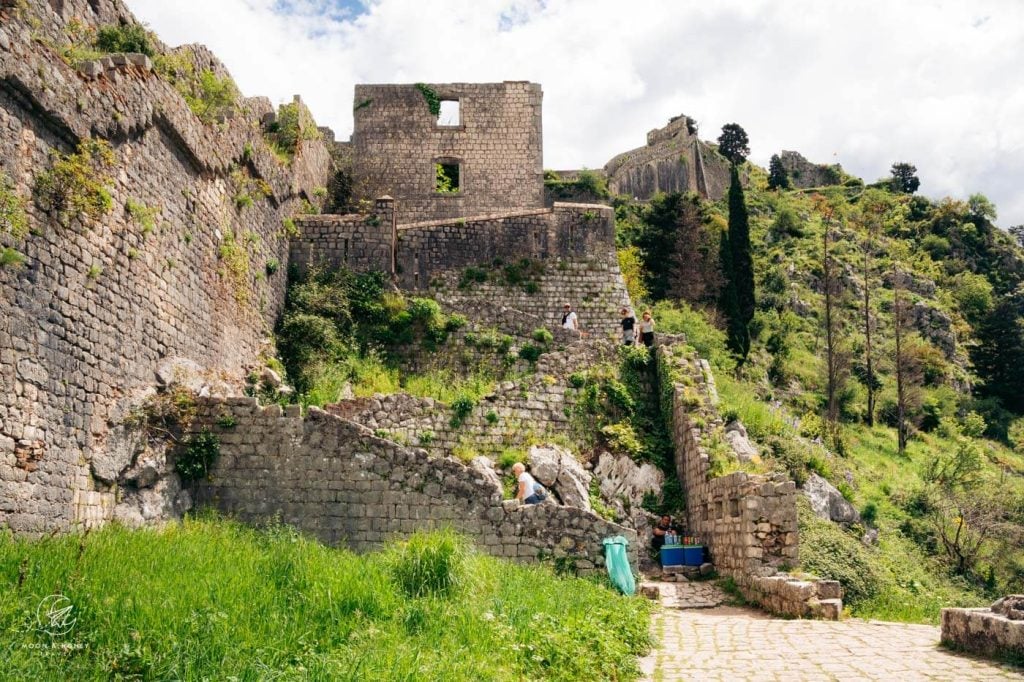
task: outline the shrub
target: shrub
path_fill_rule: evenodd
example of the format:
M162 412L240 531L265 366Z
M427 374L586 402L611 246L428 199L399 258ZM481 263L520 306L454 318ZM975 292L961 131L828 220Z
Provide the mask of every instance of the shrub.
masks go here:
M26 260L25 256L13 248L7 247L0 249L0 267L5 267L16 268L22 266Z
M394 546L388 555L387 566L393 580L409 598L428 596L448 597L459 591L466 583L469 551L465 540L449 529L430 533L415 532L405 541Z
M236 86L229 76L219 77L210 69L204 69L200 73L198 78L187 91L185 99L190 108L200 120L208 124L213 123L217 116L222 110L233 108L238 98L239 94Z
M304 108L296 102L281 105L278 110L276 119L268 131L270 138L280 150L284 151L289 157L294 155L297 150L301 140L311 140L320 139L320 133L315 123Z
M220 446L219 439L207 429L203 429L200 433L187 439L183 444L184 448L183 452L178 455L175 462L175 469L184 481L195 481L208 475L210 470L220 456Z
M488 274L485 269L476 267L468 267L462 271L458 285L460 289L470 288L473 283L482 283L486 282L488 278Z
M574 372L568 376L568 382L570 386L577 389L581 388L586 384L587 376L585 372Z
M7 233L15 239L23 239L29 232L28 220L24 205L24 200L15 193L13 183L4 171L0 170L0 234Z
M486 414L485 418L488 423L492 425L496 424L499 420L499 416L495 411L491 410Z
M858 539L846 533L834 523L816 517L805 500L801 497L798 501L799 522L801 539L800 563L803 569L823 578L838 580L843 586L845 603L852 606L875 595L881 587L881 580L877 572L869 550L862 545Z
M526 343L519 349L518 354L519 358L532 362L536 362L542 353L543 352L541 348L532 344Z
M115 157L109 143L104 140L85 138L78 145L75 152L66 156L55 152L53 156L54 162L50 169L37 175L34 188L36 203L44 210L55 214L62 222L70 218L81 216L94 220L111 211L113 203L109 190L112 180L108 172L114 167Z
M155 54L152 38L149 32L141 24L128 24L126 25L110 25L101 27L97 32L94 44L96 48L106 53L142 53L152 58Z
M451 407L453 415L450 421L450 427L456 428L462 425L467 417L470 415L476 404L476 400L472 397L467 395L463 395L458 397L452 402Z
M240 303L246 302L249 297L249 256L243 245L239 242L233 232L227 231L218 249L218 257L222 266L218 272L230 282L235 300Z
M542 328L538 328L533 331L531 336L534 341L544 346L547 346L551 344L553 340L553 334L548 329Z
M267 276L272 276L279 270L280 264L277 259L272 258L267 261L265 265L265 271Z
M640 455L643 450L643 445L637 436L633 428L629 423L623 422L603 426L600 431L602 436L610 449L614 452L620 454L626 454L634 458Z
M125 212L141 227L142 235L148 235L155 229L156 223L156 219L160 211L159 207L151 207L141 202L131 199L125 201Z

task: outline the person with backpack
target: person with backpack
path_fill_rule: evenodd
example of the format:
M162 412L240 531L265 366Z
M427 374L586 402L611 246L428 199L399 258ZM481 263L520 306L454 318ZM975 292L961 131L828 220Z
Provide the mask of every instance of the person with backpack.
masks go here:
M526 466L517 461L512 467L512 471L517 481L517 492L516 497L522 504L529 505L537 504L545 500L547 496L546 492L541 484L539 484L526 470Z

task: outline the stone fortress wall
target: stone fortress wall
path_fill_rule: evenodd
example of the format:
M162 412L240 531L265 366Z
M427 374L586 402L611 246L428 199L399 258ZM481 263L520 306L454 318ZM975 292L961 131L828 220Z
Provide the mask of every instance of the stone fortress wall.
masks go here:
M618 330L619 309L630 304L615 254L613 209L602 205L556 204L553 208L407 224L394 224L395 216L402 214L400 203L388 197L378 199L371 215L308 216L295 219L300 232L291 242L290 264L299 269L345 266L357 270L382 270L393 274L398 285L408 291L427 291L454 312L466 314L471 320L491 316L495 309L504 308L526 314L551 327L559 325L564 303L569 302L577 310L584 333L602 338ZM465 268L514 263L524 257L542 263L546 271L535 293L490 282L473 284L470 291L459 289L459 279Z
M676 468L686 494L687 532L698 536L706 544L718 572L733 578L746 598L776 613L798 617L839 618L842 612L841 587L837 581L793 578L782 571L799 563L799 544L795 483L782 475L750 474L739 471L715 478L710 475L711 461L708 446L713 432L723 424L715 406L718 399L709 364L686 347L685 338L660 335L657 341L658 378L663 410L669 419L674 446Z
M263 340L282 309L286 284L287 237L282 234L282 220L327 179L328 153L319 141L305 141L291 167L281 165L266 146L256 124L271 106L266 99L246 100L246 111L216 126L200 122L172 86L152 72L150 60L143 55L88 63L79 71L65 63L44 41L61 46L67 23L73 19L93 25L132 19L120 2L110 0L70 1L0 9L0 167L25 203L32 232L22 240L0 230L0 248L13 247L27 258L23 268L0 267L0 525L24 533L41 533L110 519L119 500L118 479L142 445L121 427L128 410L153 388L157 366L168 356L189 359L204 370L206 384L233 392L263 349ZM99 220L62 225L34 205L31 198L36 174L52 165L52 153L68 153L90 135L110 140L116 159L111 190L113 210ZM251 179L264 181L271 194L239 209L230 172L237 167ZM125 210L128 201L154 208L153 224L147 228ZM236 270L228 271L222 256L226 244L239 256Z
M685 116L679 116L663 128L648 132L646 146L618 154L604 166L610 192L614 195L622 194L645 200L660 192L694 192L716 201L726 195L729 184L729 163L710 145L698 139L695 129L692 133Z
M330 544L343 544L361 552L380 548L382 544L417 530L449 526L470 537L478 548L489 554L528 563L551 559L571 565L583 575L604 570L603 538L621 535L627 539L631 566L637 563L637 533L579 508L546 504L526 507L502 500L501 486L496 475L466 466L451 458L430 458L426 451L379 438L366 428L314 408L303 419L295 406L283 411L280 406L260 407L253 398L203 400L199 419L212 424L228 414L236 424L228 429L214 425L221 443L221 455L210 480L197 488L197 501L251 522L265 522L275 517Z
M459 101L459 125L440 125L423 92L414 85L355 85L353 142L356 174L368 196L391 196L397 200L399 223L482 215L543 207L541 88L539 84L517 81L479 84L456 83L423 85L443 100ZM458 164L460 179L458 193L438 193L435 188L437 162Z

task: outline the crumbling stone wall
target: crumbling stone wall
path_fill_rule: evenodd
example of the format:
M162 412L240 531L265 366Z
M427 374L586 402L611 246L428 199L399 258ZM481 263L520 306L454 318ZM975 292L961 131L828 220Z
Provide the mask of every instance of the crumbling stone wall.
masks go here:
M353 143L356 181L369 196L391 195L398 201L398 223L484 214L543 207L541 88L538 84L516 81L484 84L431 84L424 86L444 100L459 100L460 121L458 126L440 126L423 93L414 85L379 85L361 84L355 86ZM439 160L460 165L460 185L457 193L439 193L435 190L436 176L435 165Z
M643 200L649 199L658 192L693 192L714 200L722 198L727 191L729 183L729 164L714 148L699 140L696 133L689 130L686 116L680 116L663 128L650 131L647 135L647 145L615 156L604 167L610 193L614 195L623 194Z
M262 338L283 306L288 251L281 221L327 177L327 153L318 142L305 140L291 168L282 166L265 145L253 118L243 113L215 127L202 124L173 87L153 73L147 58L104 61L99 73L78 73L35 37L62 34L64 22L73 18L105 23L129 16L120 2L63 2L63 14L54 13L46 2L30 5L46 20L32 25L19 9L3 9L0 29L0 166L25 202L32 233L22 240L0 234L0 247L13 247L27 258L23 268L0 267L0 524L19 532L38 533L109 520L118 494L117 471L127 468L137 454L135 443L123 437L121 424L127 412L154 383L154 369L169 356L190 358L207 371L209 384L238 385L262 349ZM113 211L98 220L60 225L32 203L34 176L51 165L51 152L67 153L90 135L110 139L116 158L112 186ZM234 163L270 188L270 196L238 209L230 173ZM146 228L126 212L128 200L156 209L154 224ZM221 253L231 232L239 268L229 272Z
M799 188L808 188L839 184L842 180L841 166L837 164L833 166L812 163L796 151L782 151L779 156L783 168L786 172L792 186Z
M842 611L840 585L835 581L797 580L777 571L796 565L799 560L796 485L782 475L755 475L740 471L716 478L711 477L711 462L708 446L715 429L723 425L715 407L717 395L709 364L686 349L685 338L662 334L657 340L658 377L663 412L669 420L675 453L676 469L686 495L687 533L695 535L706 545L718 570L734 579L747 598L776 613L837 619Z
M204 400L200 416L219 434L221 454L209 480L196 485L196 501L251 522L267 521L275 516L327 543L345 545L357 551L371 550L413 531L448 525L469 536L480 549L490 554L528 563L550 558L568 561L584 574L604 569L602 538L621 534L629 540L629 559L635 567L638 553L635 531L604 520L581 509L548 505L521 507L512 502L503 502L498 482L453 459L431 459L423 449L406 447L373 435L370 430L314 408L302 419L295 407L283 412L280 406L261 407L252 399ZM230 415L237 424L228 429L214 425L222 415Z
M1001 599L988 608L942 608L941 613L941 639L944 644L958 650L989 657L1010 660L1024 666L1024 595L1012 595Z

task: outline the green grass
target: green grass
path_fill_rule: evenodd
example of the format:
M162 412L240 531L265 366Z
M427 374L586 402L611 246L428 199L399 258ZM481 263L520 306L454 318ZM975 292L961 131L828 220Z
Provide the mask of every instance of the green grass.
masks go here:
M449 533L411 538L411 543L364 556L322 546L278 525L260 532L229 521L205 516L158 530L129 531L115 526L93 533L27 541L0 534L0 679L75 680L140 679L424 680L631 679L639 676L635 657L648 648L648 601L621 597L594 581L558 577L545 567L522 567L475 554ZM37 607L44 596L63 594L73 607L74 625L66 635L54 637L35 629ZM396 566L409 566L417 559L419 569L396 573Z

